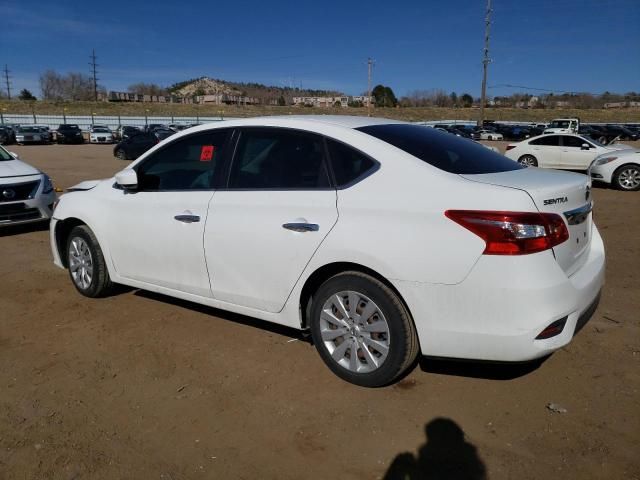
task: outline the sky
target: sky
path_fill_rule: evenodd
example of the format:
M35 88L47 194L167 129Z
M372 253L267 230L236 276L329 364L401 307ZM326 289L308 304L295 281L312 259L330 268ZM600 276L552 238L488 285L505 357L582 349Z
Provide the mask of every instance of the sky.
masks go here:
M91 49L96 49L99 82L109 90L124 91L133 83L146 82L167 86L177 81L203 76L233 81L334 90L357 96L367 90L367 57L374 59L373 84L389 85L399 97L416 90L441 89L480 96L486 0L430 1L326 0L321 2L287 1L142 1L76 2L61 0L0 0L0 67L9 66L13 93L25 87L40 96L39 75L48 69L89 73ZM640 91L640 5L637 0L493 0L488 87L488 96L525 92L536 94L544 91L510 87L514 85L559 92L574 91L594 93Z

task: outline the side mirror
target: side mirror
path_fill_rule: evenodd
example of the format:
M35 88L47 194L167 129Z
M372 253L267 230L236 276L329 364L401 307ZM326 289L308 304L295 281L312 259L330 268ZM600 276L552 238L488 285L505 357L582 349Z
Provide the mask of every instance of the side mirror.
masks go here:
M8 153L16 159L19 159L19 155L17 153L9 151Z
M588 150L590 149L590 145L586 143L584 143L581 145L581 149L584 150Z
M138 184L138 180L136 171L130 168L127 168L117 173L115 176L116 183L123 188L127 190L133 190L137 188Z

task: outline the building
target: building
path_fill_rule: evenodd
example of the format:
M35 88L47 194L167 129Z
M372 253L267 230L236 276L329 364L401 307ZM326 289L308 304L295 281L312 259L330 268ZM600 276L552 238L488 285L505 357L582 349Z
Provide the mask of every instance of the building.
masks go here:
M325 108L337 106L344 108L348 107L349 103L356 102L361 102L366 106L372 101L372 97L362 96L314 96L308 96L306 97L293 97L293 105L300 106L304 106L309 105L309 106Z

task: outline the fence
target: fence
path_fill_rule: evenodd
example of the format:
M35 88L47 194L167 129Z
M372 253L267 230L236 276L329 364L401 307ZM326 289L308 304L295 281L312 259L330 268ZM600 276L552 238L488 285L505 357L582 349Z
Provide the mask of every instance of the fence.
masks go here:
M51 129L55 129L61 124L76 124L83 130L88 130L91 125L105 125L114 130L121 125L127 125L140 127L150 124L187 124L217 122L229 117L206 117L194 116L188 117L166 116L103 116L99 115L91 116L61 115L15 114L1 114L0 123L5 124L36 125L48 126Z

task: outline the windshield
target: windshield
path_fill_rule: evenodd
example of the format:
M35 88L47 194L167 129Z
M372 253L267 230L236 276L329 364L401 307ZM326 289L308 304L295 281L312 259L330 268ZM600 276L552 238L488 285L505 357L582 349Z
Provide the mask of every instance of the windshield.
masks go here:
M15 158L7 151L4 148L0 147L0 161L6 161L15 160Z
M458 174L474 174L493 173L520 169L525 167L473 141L445 133L441 133L434 129L417 125L403 124L389 124L362 127L357 129L394 146L435 167L448 172Z
M74 125L68 124L70 125L60 125L59 130L79 130L79 129L78 125Z
M30 127L20 127L18 130L19 133L40 133L40 131L38 128Z
M549 126L549 128L568 128L570 124L571 123L567 120L555 120L557 121L552 121Z
M111 131L106 128L94 128L93 131L95 133L111 133L109 132Z

